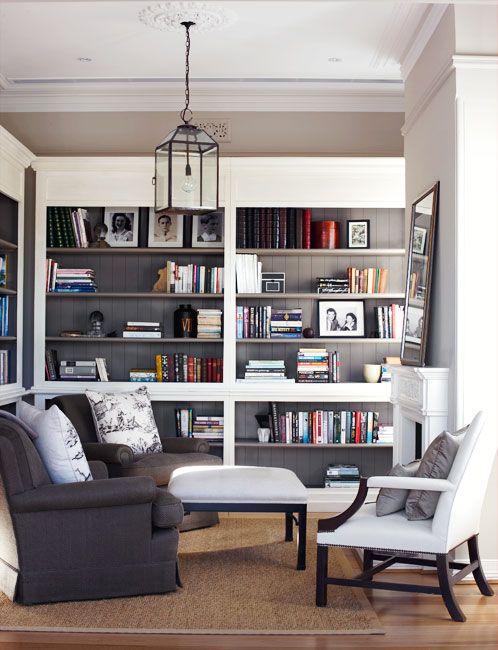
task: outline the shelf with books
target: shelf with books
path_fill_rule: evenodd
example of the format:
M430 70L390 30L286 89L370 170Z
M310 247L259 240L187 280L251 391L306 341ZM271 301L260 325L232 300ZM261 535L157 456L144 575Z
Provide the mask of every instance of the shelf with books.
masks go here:
M380 383L348 382L314 384L290 383L285 382L278 386L278 382L258 384L241 380L234 385L232 393L237 401L257 402L270 399L274 401L287 402L294 402L298 400L307 401L322 400L337 403L349 402L382 403L390 403L391 387L389 382Z
M362 443L355 444L349 443L323 443L319 444L315 443L262 443L257 440L238 440L236 439L234 443L236 447L244 447L277 448L281 448L282 446L302 449L316 450L334 448L373 449L390 449L394 446L392 444ZM209 443L213 445L217 443Z
M404 292L376 293L365 293L361 294L353 293L315 293L298 292L290 293L236 293L237 299L274 300L285 300L289 299L306 300L325 300L329 299L338 300L349 300L353 299L368 300L404 300L405 296Z
M0 295L3 295L16 296L18 292L15 290L5 288L1 287L3 288L0 288Z
M200 248L182 247L155 248L153 247L138 247L134 248L130 247L125 248L123 247L101 248L94 247L82 248L52 248L46 248L47 255L97 255L102 256L125 255L158 255L162 256L173 255L186 255L193 256L197 255L224 256L224 248L214 248L204 247Z
M96 345L121 344L158 344L163 343L179 345L202 344L223 344L223 338L156 338L134 337L127 338L123 337L101 337L79 336L48 336L44 339L48 342L71 343L71 344L80 343L92 343Z
M5 251L13 251L17 250L18 247L16 243L0 238L0 251L4 252Z
M332 339L326 338L256 338L236 339L236 344L272 344L276 345L285 344L296 344L300 345L307 344L337 345L342 344L398 344L402 341L400 339L378 338L334 338Z
M172 299L183 300L187 299L192 300L223 300L223 293L182 293L150 292L104 292L100 291L92 292L60 292L54 291L46 293L47 298L92 299L90 298L105 299L115 299L119 298L130 299L150 299L159 300Z
M237 248L236 252L240 254L255 254L261 256L274 256L278 257L285 256L300 256L323 257L363 257L367 258L376 257L404 257L406 252L404 248L349 249L330 249L298 248L284 249L276 248L272 249L266 248Z

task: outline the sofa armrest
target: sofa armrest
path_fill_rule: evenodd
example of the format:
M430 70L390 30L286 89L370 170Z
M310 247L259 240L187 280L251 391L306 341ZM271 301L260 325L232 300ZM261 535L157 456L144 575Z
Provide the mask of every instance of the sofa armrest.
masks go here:
M209 453L210 447L208 441L194 438L180 437L165 437L161 439L162 446L165 453L191 453L195 452L202 453Z
M15 495L11 499L11 509L13 513L29 513L45 511L84 509L143 504L152 503L156 495L156 486L152 477L129 477L60 484L50 484Z
M368 492L367 478L361 477L357 494L352 504L343 512L335 516L325 519L318 519L318 532L333 532L355 514L365 502Z
M152 522L155 527L166 528L176 526L182 523L184 514L184 510L181 500L173 495L165 488L157 487L156 494L152 508Z
M85 442L81 444L88 460L100 460L109 464L117 464L126 467L133 463L133 451L129 446L122 444L90 442Z
M105 479L109 478L108 472L106 464L103 461L95 460L88 461L93 480L98 480Z
M419 477L407 477L385 476L376 476L368 478L367 484L369 488L392 488L410 490L424 490L442 492L452 491L456 488L453 483L445 479L435 479Z

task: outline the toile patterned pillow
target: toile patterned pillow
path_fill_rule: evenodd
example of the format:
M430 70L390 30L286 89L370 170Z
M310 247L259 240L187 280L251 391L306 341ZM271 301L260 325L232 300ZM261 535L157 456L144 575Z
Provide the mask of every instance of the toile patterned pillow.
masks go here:
M163 452L147 388L144 386L131 393L106 393L90 390L85 391L91 408L98 440L102 443L116 443L128 445L138 455Z

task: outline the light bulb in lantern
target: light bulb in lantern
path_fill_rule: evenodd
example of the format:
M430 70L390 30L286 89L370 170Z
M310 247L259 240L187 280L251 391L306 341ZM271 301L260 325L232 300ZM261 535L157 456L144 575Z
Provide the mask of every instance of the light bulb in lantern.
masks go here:
M182 186L182 190L187 193L192 193L196 188L196 180L192 177L191 168L190 164L187 163L185 170L185 175L184 180Z

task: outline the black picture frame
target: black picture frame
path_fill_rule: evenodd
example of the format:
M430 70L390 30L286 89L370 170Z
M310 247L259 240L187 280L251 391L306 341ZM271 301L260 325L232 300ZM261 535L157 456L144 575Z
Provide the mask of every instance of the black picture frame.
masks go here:
M347 239L346 244L349 249L370 249L370 220L366 219L361 220L347 220ZM364 233L363 241L355 244L355 227L355 226L364 225L363 231Z
M317 318L318 326L318 338L342 339L347 338L364 338L366 330L365 325L365 306L363 300L318 300L318 314ZM354 323L354 329L347 329L349 323ZM331 309L335 312L332 318ZM356 319L352 322L351 315Z

